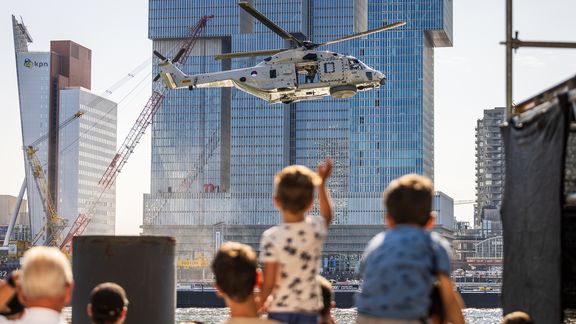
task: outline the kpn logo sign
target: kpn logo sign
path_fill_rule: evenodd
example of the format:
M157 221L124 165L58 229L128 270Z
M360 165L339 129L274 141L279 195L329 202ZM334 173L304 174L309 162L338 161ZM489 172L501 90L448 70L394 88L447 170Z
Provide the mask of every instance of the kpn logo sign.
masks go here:
M36 67L39 68L48 67L48 62L39 61L33 60L29 58L25 58L23 65L28 68L31 69Z

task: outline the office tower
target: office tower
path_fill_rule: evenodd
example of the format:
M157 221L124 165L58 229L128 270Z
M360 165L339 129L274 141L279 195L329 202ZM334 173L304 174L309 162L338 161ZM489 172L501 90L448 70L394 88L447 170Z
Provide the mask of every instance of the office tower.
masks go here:
M505 108L485 109L483 118L477 121L476 132L476 200L474 218L474 224L476 228L482 228L487 235L491 233L498 234L501 229L500 209L504 183L504 175L505 165L502 136L501 137L500 126L505 119Z
M68 87L60 91L60 120L67 118L78 111L85 113L74 122L60 130L59 145L60 149L58 175L58 195L61 199L58 209L60 215L69 218L71 223L81 213L86 213L101 190L97 184L116 152L117 104L80 87ZM116 204L115 185L103 192L90 215L91 219L90 223L83 234L115 235L115 208Z
M110 101L90 93L91 83L91 50L71 41L51 41L49 51L43 52L29 51L28 44L32 43L32 39L24 24L12 16L17 70L23 147L34 143L34 149L47 179L50 195L59 215L71 225L81 211L87 208L88 203L97 191L97 182L114 155L116 142L116 104ZM88 227L87 233L110 234L114 233L115 202L115 189L111 188L104 196L95 209L93 216L93 224ZM29 165L25 162L27 194L32 238L42 231L46 221L46 217L39 192ZM79 112L84 113L81 117L60 128L70 117ZM42 236L41 243L48 238ZM45 139L35 143L40 138Z
M381 193L391 180L411 171L433 177L433 71L433 48L452 45L452 0L415 1L404 3L382 0L328 1L295 0L260 0L249 2L261 12L296 37L309 38L318 43L400 20L408 21L406 27L324 47L318 49L353 55L370 66L385 73L388 83L378 90L361 92L352 98L343 100L330 98L314 101L272 105L238 90L227 88L197 89L190 91L169 91L162 107L156 115L152 127L151 193L145 196L144 233L158 235L175 234L179 243L177 254L181 268L196 275L205 274L201 270L221 240L239 240L257 247L260 233L269 226L279 222L280 218L271 201L273 175L285 166L296 163L314 167L326 156L332 156L335 165L334 174L329 183L335 206L334 223L326 247L325 265L338 254L339 263L355 265L369 237L382 230L383 217ZM189 74L249 67L261 62L265 57L242 58L218 61L211 57L218 53L284 48L287 43L237 6L237 1L207 1L149 0L149 38L153 40L153 48L173 57L179 43L187 37L189 28L202 16L214 14L183 68ZM185 274L179 270L179 278L184 280ZM317 205L312 213L317 214Z

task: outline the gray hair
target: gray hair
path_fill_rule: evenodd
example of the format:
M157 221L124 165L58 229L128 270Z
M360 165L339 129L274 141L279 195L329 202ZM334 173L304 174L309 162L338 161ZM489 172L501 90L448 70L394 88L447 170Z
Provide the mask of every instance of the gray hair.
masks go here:
M54 247L48 247L38 246L30 249L25 253L22 261L21 278L21 283L24 295L27 299L50 298L64 296L67 284L73 283L72 271L70 262L67 258L61 251Z

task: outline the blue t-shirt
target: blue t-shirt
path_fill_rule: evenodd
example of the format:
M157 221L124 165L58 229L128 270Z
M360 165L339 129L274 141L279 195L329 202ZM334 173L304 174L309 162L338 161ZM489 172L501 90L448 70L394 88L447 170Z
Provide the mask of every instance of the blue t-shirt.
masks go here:
M449 243L438 234L415 226L399 225L394 229L378 234L368 243L361 262L359 271L363 280L361 293L357 295L357 303L358 313L375 317L408 320L415 320L427 317L430 300L430 295L437 273L442 272L449 275L450 271L450 250Z

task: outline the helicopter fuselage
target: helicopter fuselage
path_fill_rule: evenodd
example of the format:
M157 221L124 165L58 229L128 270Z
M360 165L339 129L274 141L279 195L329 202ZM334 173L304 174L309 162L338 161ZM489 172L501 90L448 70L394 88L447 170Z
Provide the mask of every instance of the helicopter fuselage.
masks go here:
M167 87L173 89L190 89L212 87L235 87L271 103L288 103L297 101L318 99L325 96L331 95L338 98L345 98L353 96L358 92L377 88L384 84L385 80L384 74L369 67L354 57L337 53L325 51L308 50L303 48L297 48L280 52L252 67L219 72L190 75L186 75L168 60L160 63L160 74Z

